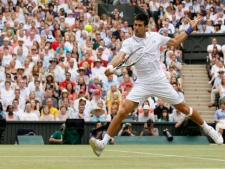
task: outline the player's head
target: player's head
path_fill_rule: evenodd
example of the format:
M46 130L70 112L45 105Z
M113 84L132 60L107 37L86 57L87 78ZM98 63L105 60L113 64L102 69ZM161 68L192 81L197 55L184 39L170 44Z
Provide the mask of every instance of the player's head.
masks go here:
M139 14L135 16L134 21L134 27L133 25L134 29L135 35L136 36L140 38L145 38L147 29L148 29L148 19L147 15L143 14Z
M134 21L143 21L144 22L144 26L147 26L148 25L149 19L147 15L143 13L139 14L138 14L134 17Z

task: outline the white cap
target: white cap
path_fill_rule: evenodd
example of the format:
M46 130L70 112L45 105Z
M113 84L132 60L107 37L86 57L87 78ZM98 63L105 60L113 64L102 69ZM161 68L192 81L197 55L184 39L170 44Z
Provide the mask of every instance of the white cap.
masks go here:
M6 37L2 40L5 41L9 41L9 38Z
M24 39L22 38L18 38L18 41L23 41L24 43Z
M149 105L144 105L143 108L145 110L149 110L150 109Z

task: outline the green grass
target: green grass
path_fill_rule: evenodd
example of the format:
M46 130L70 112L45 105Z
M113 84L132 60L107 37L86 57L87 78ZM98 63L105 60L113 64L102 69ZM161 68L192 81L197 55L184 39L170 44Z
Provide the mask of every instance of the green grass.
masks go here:
M108 145L101 157L96 157L93 153L89 145L64 145L24 146L20 145L16 146L12 145L0 145L0 169L143 169L158 168L163 169L200 168L225 168L225 146L209 145L205 146L193 145L188 146L178 145L174 146L162 145Z

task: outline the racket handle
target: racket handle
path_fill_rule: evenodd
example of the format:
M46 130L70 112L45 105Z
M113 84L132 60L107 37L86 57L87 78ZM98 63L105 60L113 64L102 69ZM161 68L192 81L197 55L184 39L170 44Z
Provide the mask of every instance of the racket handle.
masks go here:
M117 69L117 67L116 67L112 69L111 72L115 73Z

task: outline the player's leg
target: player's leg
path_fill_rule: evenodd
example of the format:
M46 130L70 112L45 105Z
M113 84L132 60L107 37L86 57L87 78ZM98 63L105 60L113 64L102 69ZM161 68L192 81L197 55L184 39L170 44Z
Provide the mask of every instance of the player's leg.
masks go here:
M101 154L101 153L107 144L108 142L111 138L115 134L119 127L122 121L126 118L129 113L135 109L138 105L138 103L130 100L124 100L122 104L122 106L118 113L113 119L110 124L107 130L107 135L106 133L103 139L104 140L96 140L95 138L91 138L89 141L90 144L92 148L94 153L98 156L102 155Z
M130 112L137 107L139 103L140 103L150 96L151 94L147 85L138 84L138 86L136 85L133 87L131 91L123 102L122 105L122 106L118 113L111 122L108 128L107 132L104 137L103 140L97 140L93 138L90 139L89 142L92 148L94 153L98 156L100 156L103 150L111 137L114 136L115 133L118 129L123 119L125 119Z
M188 107L184 102L181 102L181 103L173 105L176 109L185 114L185 115L190 117L191 119L192 120L203 128L204 132L212 138L216 144L223 144L223 137L216 131L204 121L197 111L198 110L193 109L192 107Z
M222 144L223 143L223 139L221 135L205 122L201 117L198 112L190 107L187 106L181 98L180 98L178 93L174 89L171 84L167 81L162 81L158 86L154 87L154 95L162 99L166 102L172 105L178 110L188 116L196 123L201 126L206 133L207 134L218 144Z
M134 102L130 100L124 100L121 108L118 113L111 122L107 130L107 134L112 137L113 135L114 137L114 135L118 129L122 121L126 118L128 114L134 110L138 105L138 103L136 102Z

